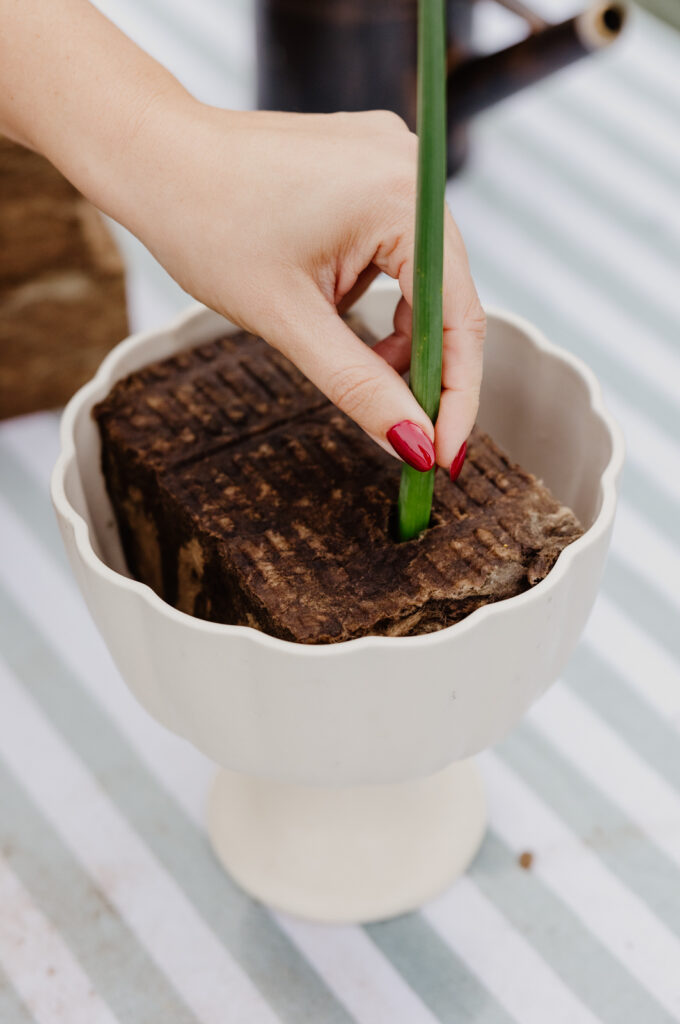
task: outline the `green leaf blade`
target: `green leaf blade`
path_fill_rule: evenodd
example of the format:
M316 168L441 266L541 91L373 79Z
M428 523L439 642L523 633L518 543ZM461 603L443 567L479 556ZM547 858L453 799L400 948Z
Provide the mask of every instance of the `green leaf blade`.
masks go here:
M402 471L400 484L398 526L400 540L409 540L419 535L429 524L434 483L434 470L427 472L421 472L405 464Z
M446 37L444 0L419 0L418 29L418 96L417 129L419 140L413 289L413 318L410 384L412 392L431 420L435 423L441 394L443 323L442 296L444 241L444 198L446 182ZM402 470L399 500L399 531L401 540L411 539L428 526L431 512L434 471L423 474L405 465Z

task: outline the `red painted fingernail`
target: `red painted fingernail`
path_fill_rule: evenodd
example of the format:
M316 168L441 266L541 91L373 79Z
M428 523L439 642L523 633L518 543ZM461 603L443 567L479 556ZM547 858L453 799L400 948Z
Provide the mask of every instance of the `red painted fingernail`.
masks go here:
M422 472L431 470L435 463L435 455L433 443L419 425L411 421L405 420L398 423L389 430L386 435L389 442L400 457L412 467Z
M450 477L452 482L456 481L462 469L465 459L467 448L467 442L464 441L457 454L453 460L450 469Z

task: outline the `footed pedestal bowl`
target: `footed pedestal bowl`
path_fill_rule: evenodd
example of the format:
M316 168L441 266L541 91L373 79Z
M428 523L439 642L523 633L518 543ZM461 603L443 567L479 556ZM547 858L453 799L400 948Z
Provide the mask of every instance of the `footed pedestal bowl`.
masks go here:
M597 593L612 529L623 449L618 429L604 409L595 376L580 361L547 341L532 325L514 315L490 310L479 424L515 459L545 481L557 498L574 508L586 532L563 551L549 575L526 593L484 607L440 632L410 637L371 636L333 645L301 645L274 638L249 627L209 623L174 609L128 574L102 474L98 431L90 411L118 379L148 363L236 329L215 313L196 306L165 328L133 336L109 353L95 377L73 397L63 414L60 455L52 477L52 496L69 559L89 608L126 683L147 711L165 726L189 740L221 766L209 802L208 829L217 857L246 891L274 907L325 922L373 921L413 909L449 884L470 863L485 831L485 800L472 756L500 739L561 672L583 628ZM388 334L398 293L392 282L373 286L355 308L379 335Z

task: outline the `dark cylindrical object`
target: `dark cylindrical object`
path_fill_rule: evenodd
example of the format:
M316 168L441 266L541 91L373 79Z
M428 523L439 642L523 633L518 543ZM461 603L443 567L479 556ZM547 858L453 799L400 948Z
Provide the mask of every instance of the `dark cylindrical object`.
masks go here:
M612 41L623 26L625 8L620 4L610 4L590 9L586 12L556 25L549 25L516 44L496 53L467 60L454 67L449 76L447 91L447 106L450 127L463 122L485 109Z
M416 130L417 0L257 0L258 106L263 109L317 113L374 109L392 109ZM454 173L464 161L466 149L466 121L470 116L614 39L623 24L625 9L621 3L602 4L559 25L545 27L514 46L493 55L476 58L470 55L473 0L447 0L447 27L449 130L448 147L449 173Z
M390 109L401 115L413 131L416 123L417 0L257 0L258 106L263 109L309 112L357 111L369 109ZM472 0L447 0L448 49L460 58L469 52Z
M415 124L415 84L417 4L410 0L259 0L257 11L258 71L258 105L264 109L310 112L358 111L373 108L392 109Z

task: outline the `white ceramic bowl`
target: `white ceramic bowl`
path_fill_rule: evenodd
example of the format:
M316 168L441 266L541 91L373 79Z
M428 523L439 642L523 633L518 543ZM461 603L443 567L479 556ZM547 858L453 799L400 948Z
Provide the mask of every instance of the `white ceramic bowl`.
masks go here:
M596 378L579 360L548 342L532 325L515 316L490 310L479 423L515 458L547 483L556 496L574 508L587 532L564 551L546 579L524 594L479 609L461 622L438 632L414 637L366 637L335 645L305 646L276 639L251 628L210 623L177 611L127 573L101 471L99 437L90 411L118 379L145 364L235 329L216 314L197 306L164 329L133 336L112 351L95 376L68 404L62 420L62 451L52 477L52 495L70 561L91 612L128 686L151 714L223 767L211 804L211 833L219 856L246 888L275 905L324 920L367 920L414 907L466 866L483 831L483 801L466 759L498 740L561 672L585 624L600 582L613 523L623 447L618 429L604 409ZM390 281L374 285L355 308L380 335L389 332L397 291Z

